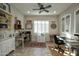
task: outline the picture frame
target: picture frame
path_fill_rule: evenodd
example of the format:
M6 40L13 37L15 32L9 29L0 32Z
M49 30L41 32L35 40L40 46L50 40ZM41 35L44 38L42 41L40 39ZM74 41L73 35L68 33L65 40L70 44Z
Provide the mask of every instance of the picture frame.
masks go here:
M56 29L57 25L55 24L51 24L51 28L54 29Z
M25 25L26 27L24 28L28 29L32 29L32 21L31 20L27 20Z

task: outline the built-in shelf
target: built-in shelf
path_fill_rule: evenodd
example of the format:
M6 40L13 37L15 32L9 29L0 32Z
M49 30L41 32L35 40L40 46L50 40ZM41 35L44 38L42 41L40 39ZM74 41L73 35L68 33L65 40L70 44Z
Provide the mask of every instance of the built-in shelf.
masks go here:
M8 12L1 8L0 7L0 11L1 11L8 15L12 16L12 14Z
M0 22L0 24L9 24L7 23L6 23Z
M15 29L12 27L14 27L12 23L13 16L12 15L12 14L5 10L1 8L0 9L0 15L1 13L0 18L0 26L1 26L0 30L7 29L5 30L10 30ZM3 27L5 26L6 28ZM6 27L6 26L7 26L8 27Z

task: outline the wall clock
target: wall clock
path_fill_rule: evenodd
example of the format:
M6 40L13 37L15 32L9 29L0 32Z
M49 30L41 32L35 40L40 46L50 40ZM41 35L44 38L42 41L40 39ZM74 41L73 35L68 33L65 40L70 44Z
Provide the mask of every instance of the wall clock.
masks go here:
M51 28L54 29L56 29L57 25L54 23L55 24L51 24Z

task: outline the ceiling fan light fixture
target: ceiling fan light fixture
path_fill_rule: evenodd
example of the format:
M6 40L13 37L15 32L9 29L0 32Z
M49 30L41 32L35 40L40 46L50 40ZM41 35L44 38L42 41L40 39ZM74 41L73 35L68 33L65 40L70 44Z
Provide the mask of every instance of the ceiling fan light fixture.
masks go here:
M31 11L27 11L28 15L30 12Z
M49 13L49 10L46 9L53 7L50 5L45 6L44 4L40 3L38 3L38 7L40 8L36 9L32 9L35 10L39 10L39 14L43 12L43 11Z
M54 14L56 14L56 11L53 11Z

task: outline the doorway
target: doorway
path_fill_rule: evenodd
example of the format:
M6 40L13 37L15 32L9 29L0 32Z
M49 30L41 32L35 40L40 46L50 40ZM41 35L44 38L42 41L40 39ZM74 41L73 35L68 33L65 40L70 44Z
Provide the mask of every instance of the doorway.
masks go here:
M46 40L46 34L50 33L49 32L49 21L41 21L37 20L39 21L34 21L34 32L36 35L36 39L37 37L36 41L39 42L45 42Z

